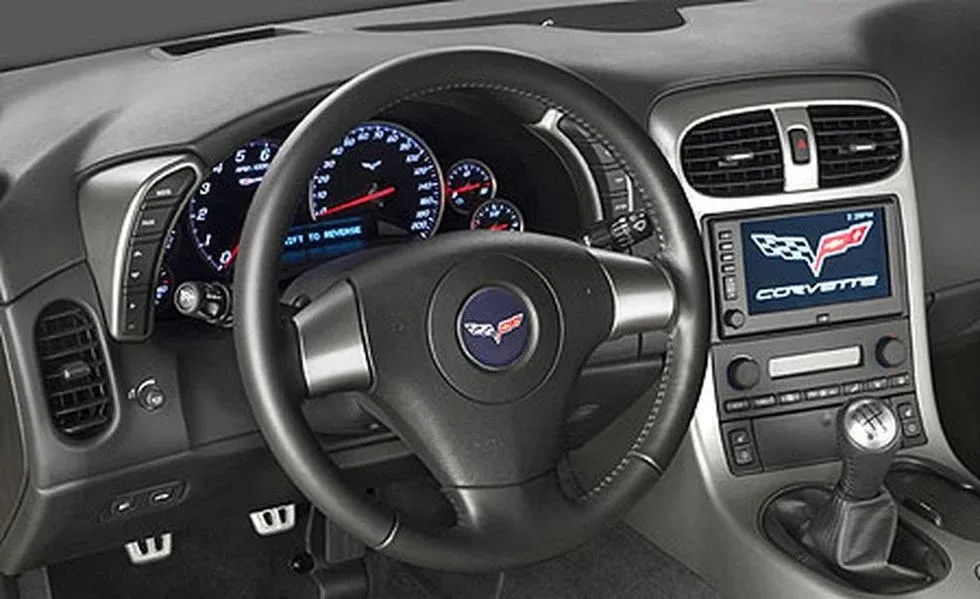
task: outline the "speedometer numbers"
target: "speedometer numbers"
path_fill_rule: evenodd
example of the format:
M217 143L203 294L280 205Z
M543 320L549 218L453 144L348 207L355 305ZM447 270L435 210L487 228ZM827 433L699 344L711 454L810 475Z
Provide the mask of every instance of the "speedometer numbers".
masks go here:
M425 239L433 235L441 222L444 200L441 170L432 152L416 134L397 124L385 122L368 122L355 127L330 152L328 158L321 163L309 185L309 203L311 216L315 221L351 217L360 217L377 222L378 235L412 235Z
M524 231L524 217L520 210L511 202L500 198L485 202L477 207L473 214L470 224L471 229L475 230L479 229L495 231Z
M483 162L475 159L464 159L454 164L446 174L446 191L448 203L459 213L465 215L470 215L481 203L494 197L497 189L497 183L494 175L490 168Z
M252 197L279 148L276 142L266 139L255 139L239 149L230 157L213 168L207 180L202 183L190 201L188 210L192 237L202 257L215 270L221 272L229 270L237 255L239 239Z

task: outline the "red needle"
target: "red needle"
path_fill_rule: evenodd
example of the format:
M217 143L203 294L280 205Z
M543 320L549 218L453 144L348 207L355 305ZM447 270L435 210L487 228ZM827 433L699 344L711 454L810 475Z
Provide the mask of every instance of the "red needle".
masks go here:
M395 193L396 189L393 185L379 190L342 203L332 207L322 209L317 213L317 217L327 216L339 212L367 203L368 203Z
M493 231L500 231L507 230L510 228L509 224L505 223L499 223L497 224L491 225L490 230Z
M475 182L464 185L457 188L451 188L448 190L450 194L463 193L484 187L489 187L490 184L486 183Z
M222 266L222 270L227 269L235 260L239 251L240 244L236 244L233 248L231 252L230 257Z

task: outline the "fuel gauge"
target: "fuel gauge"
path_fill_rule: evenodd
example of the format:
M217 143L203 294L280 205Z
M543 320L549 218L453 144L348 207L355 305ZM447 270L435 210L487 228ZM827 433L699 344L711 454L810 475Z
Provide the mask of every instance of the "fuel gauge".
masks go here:
M495 231L524 231L524 217L520 210L511 202L500 198L496 198L480 204L473 213L470 226L474 230L481 229Z

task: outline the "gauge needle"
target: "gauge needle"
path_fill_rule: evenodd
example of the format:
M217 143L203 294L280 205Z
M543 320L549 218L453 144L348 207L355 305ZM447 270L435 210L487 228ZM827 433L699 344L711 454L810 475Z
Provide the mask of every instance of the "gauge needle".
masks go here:
M223 263L221 271L227 269L235 260L239 251L240 244L236 244L231 251L230 257L227 262Z
M492 231L499 231L508 230L510 227L510 225L506 223L498 223L500 224L495 224L490 227L491 232Z
M377 200L395 193L396 189L393 185L379 190L342 203L335 206L324 208L317 213L317 217L327 216L339 212L364 204Z
M477 182L475 183L471 183L461 186L457 188L450 188L448 191L452 194L460 193L464 193L481 188L491 186L487 183L481 183Z

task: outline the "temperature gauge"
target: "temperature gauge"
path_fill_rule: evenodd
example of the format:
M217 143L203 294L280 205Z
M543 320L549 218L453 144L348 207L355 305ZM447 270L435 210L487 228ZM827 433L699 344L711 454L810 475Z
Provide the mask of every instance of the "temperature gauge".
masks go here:
M497 184L493 173L485 163L474 159L465 159L454 164L448 172L446 180L447 190L447 197L450 205L461 214L468 215L481 203L494 197L497 189Z
M470 226L474 230L480 229L496 231L524 231L524 218L520 210L512 203L506 200L497 198L485 202L477 207L472 216Z

